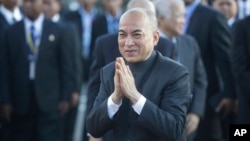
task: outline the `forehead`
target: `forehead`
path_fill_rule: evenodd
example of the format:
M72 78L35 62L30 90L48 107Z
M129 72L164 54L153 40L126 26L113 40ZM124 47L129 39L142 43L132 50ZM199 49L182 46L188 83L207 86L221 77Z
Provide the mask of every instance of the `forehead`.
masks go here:
M138 27L142 28L143 26L147 24L147 19L145 15L141 13L129 13L121 17L119 27L122 28L127 26L134 27Z

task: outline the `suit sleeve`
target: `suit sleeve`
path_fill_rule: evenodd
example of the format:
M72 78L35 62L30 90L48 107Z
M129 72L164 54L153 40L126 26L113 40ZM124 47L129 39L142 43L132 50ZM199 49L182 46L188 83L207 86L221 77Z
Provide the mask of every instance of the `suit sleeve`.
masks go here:
M194 71L194 83L193 94L193 98L189 112L190 113L194 113L200 116L201 118L204 114L205 104L206 98L207 80L205 69L203 63L198 45L193 37L192 40L194 47L193 47L195 52L195 56Z
M10 89L10 78L9 73L10 71L9 66L10 68L8 57L8 40L7 35L9 34L3 34L6 33L3 29L1 34L0 55L0 83L0 94L1 100L0 102L3 104L9 104L11 102Z
M101 77L100 75L101 81L100 90L95 100L94 107L91 111L89 115L87 117L86 126L87 130L92 136L97 137L102 137L105 133L111 129L112 129L113 125L114 119L110 119L108 113L108 106L107 108L108 97L110 94L110 90L107 90L108 87L104 85L106 84L107 85L110 83L104 83L105 80L103 79L103 75L105 75L103 72L103 68L101 71Z
M232 53L233 55L233 65L234 71L236 78L237 83L239 87L241 94L243 94L245 98L247 98L249 102L250 100L250 89L249 85L250 79L249 57L249 46L247 46L247 31L249 31L248 26L250 24L243 20L244 21L241 21L235 25L234 34L234 44Z
M72 38L69 38L69 36L73 36L74 35L71 31L70 28L66 28L66 26L62 25L60 26L61 30L62 37L61 39L59 52L60 56L60 60L61 82L61 100L69 101L71 97L71 95L75 88L76 83L75 74L78 72L75 72L76 66L73 66L78 63L76 63L76 55L74 56L71 55L75 54L75 46L72 46L74 42Z
M232 45L232 40L228 25L227 26L226 19L221 14L217 14L213 19L211 27L212 26L213 27L211 33L211 45L213 50L213 54L214 54L216 64L223 82L223 91L222 96L224 97L235 98L236 96L236 90L235 88L233 76L231 59L230 52Z
M182 136L185 125L186 119L186 115L192 96L190 90L189 80L189 76L187 70L183 68L179 68L172 73L168 84L166 84L162 94L161 103L159 106L155 104L149 100L147 100L143 108L141 113L137 119L139 126L148 130L156 135L163 137L168 140L175 140Z

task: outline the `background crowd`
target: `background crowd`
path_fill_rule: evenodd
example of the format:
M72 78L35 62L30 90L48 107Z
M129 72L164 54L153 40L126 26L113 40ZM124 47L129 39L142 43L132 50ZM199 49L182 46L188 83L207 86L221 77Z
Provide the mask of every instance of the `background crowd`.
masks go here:
M250 25L250 0L189 0L161 2L157 0L145 2L150 0L77 0L73 1L61 0L0 0L0 127L0 141L74 141L74 132L80 132L82 136L81 141L94 140L112 141L112 133L108 133L106 138L93 138L86 130L85 118L92 108L100 86L100 69L121 55L118 50L117 38L120 17L126 10L138 7L150 10L157 16L160 39L155 49L160 51L164 55L182 64L188 69L190 77L190 85L193 97L186 119L185 135L189 141L229 141L229 124L250 124L250 114L247 110L250 106ZM82 114L83 122L77 123L77 116L83 106L85 110ZM76 131L76 126L81 126L80 131ZM81 104L82 99L87 102Z

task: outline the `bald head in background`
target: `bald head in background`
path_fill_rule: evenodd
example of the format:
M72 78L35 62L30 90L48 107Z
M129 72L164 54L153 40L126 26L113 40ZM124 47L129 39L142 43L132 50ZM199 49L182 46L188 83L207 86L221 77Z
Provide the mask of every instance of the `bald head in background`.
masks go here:
M153 2L152 2L148 0L130 0L127 5L127 10L138 7L146 9L154 13L156 13L156 12Z

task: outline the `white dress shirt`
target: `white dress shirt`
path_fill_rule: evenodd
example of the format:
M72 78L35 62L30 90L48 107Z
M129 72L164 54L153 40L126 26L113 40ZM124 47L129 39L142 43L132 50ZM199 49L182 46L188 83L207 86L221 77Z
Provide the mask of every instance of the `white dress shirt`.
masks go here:
M22 15L20 9L17 7L15 7L13 12L8 9L2 5L0 7L0 11L3 15L8 23L11 25L15 23L16 22L21 21L23 16Z

